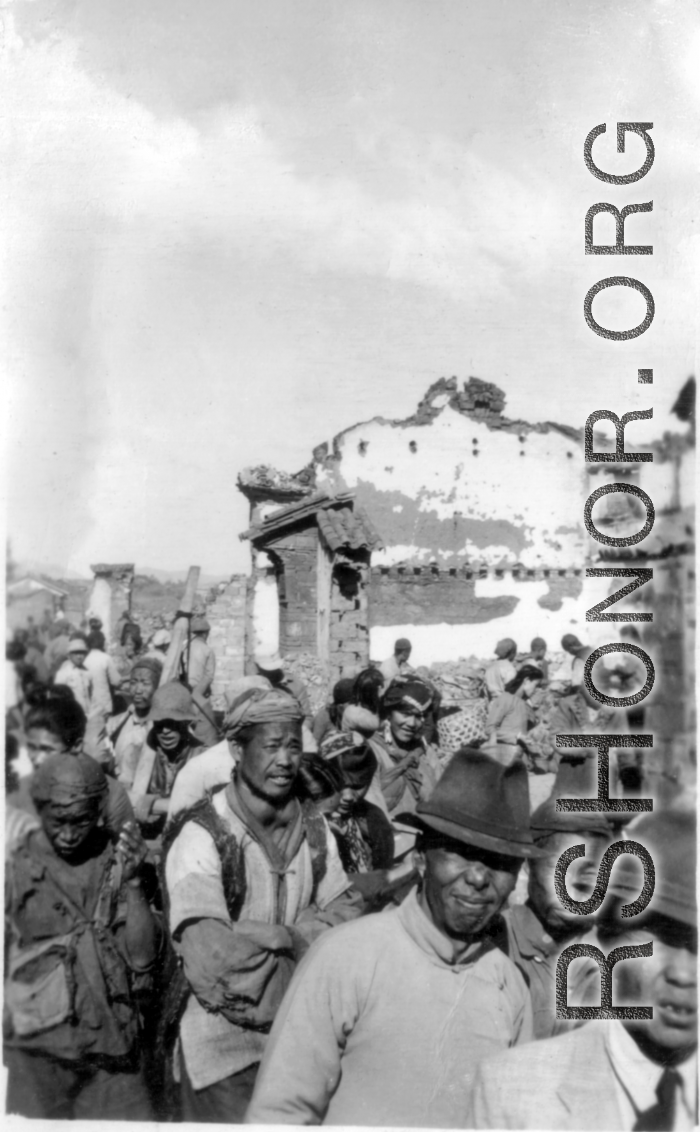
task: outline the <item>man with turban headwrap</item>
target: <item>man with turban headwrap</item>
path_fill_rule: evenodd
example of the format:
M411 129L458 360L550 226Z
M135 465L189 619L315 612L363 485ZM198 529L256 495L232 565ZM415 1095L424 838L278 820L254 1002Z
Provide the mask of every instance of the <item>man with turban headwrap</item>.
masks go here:
M16 848L8 863L6 883L8 942L5 988L5 1059L9 1069L7 1111L28 1117L48 1119L152 1120L152 1112L140 1064L141 1026L136 993L145 991L158 950L157 926L141 887L140 871L147 849L134 823L125 824L115 848L102 824L108 784L101 767L86 754L59 753L48 757L37 769L30 787L41 825Z
M164 1012L163 1045L170 1050L179 1036L174 1075L180 1084L181 1114L183 1120L234 1123L241 1120L250 1096L268 1032L295 965L312 940L329 927L360 914L361 900L351 896L332 833L312 803L300 803L297 797L297 776L301 759L303 710L295 698L280 690L249 687L230 703L224 724L227 736L239 749L230 782L175 818L166 832L164 848L169 926L175 951L181 962L174 974Z
M238 745L235 733L229 726L231 719L230 708L237 698L250 689L270 691L272 686L266 676L252 675L235 679L224 694L227 710L224 716L223 727L224 738L218 743L200 753L183 767L175 781L169 801L167 821L171 821L175 816L204 798L206 793L226 785L230 780L234 764L238 756ZM316 743L305 722L302 726L302 745L304 753L316 751Z

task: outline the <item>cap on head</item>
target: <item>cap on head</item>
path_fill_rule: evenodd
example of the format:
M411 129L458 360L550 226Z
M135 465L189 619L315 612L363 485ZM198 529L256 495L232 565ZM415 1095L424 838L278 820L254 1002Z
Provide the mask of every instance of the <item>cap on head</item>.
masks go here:
M636 820L628 835L630 840L637 842L648 851L654 863L655 873L654 892L645 912L659 914L692 927L697 926L697 901L696 890L697 868L697 836L695 815L689 812L668 811L647 814ZM642 863L635 857L627 853L614 866L609 890L630 903L638 898L642 885Z
M159 681L163 670L163 664L158 658L150 656L138 657L131 669L132 676L135 671L142 669L146 669L154 673L156 685Z
M149 714L149 719L154 722L161 720L169 720L181 722L191 722L196 719L191 693L183 685L176 681L168 681L156 690L154 695Z
M254 658L256 666L263 671L275 672L280 671L283 667L283 662L279 653L267 654L269 653L256 653Z
M171 634L167 629L161 628L156 631L152 639L153 646L157 648L162 648L170 645L171 639Z
M190 625L190 629L192 633L209 632L211 627L208 621L204 615L195 615L191 618Z
M412 651L412 645L410 640L406 638L400 638L395 641L394 650L394 654L401 652L408 651L408 652Z
M476 748L461 748L452 758L429 798L419 802L414 815L401 815L398 820L421 829L433 830L453 839L514 858L539 857L544 853L535 846L529 824L529 795L527 771L520 761L506 767Z
M77 653L81 652L86 653L89 651L89 647L86 636L80 634L74 634L71 638L68 645L68 653Z
M106 795L108 788L107 779L102 769L96 761L84 753L76 754L60 753L48 757L41 763L32 776L30 790L32 799L39 804L52 803L59 805L68 805L90 798L98 798Z

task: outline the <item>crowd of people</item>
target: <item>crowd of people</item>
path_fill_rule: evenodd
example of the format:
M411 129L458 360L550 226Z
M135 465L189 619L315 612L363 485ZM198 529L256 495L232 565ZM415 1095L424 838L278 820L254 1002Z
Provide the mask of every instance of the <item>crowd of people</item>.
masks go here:
M30 626L7 644L5 1046L8 1112L40 1118L498 1128L693 1128L697 1122L695 819L685 804L646 814L557 811L555 798L597 795L596 748L557 748L555 734L624 732L631 723L624 708L600 707L582 681L587 647L567 633L555 658L540 637L523 653L512 639L498 641L491 662L466 665L454 679L411 664L411 642L398 639L391 657L335 684L325 705L314 713L307 690L278 655L255 655L255 672L231 682L222 714L210 708L215 665L206 618L197 615L180 669L162 681L167 627L144 642L136 624L126 618L110 648L95 617L79 630L59 621L46 633ZM651 942L647 957L617 963L613 981L615 1005L634 1007L636 1017L602 1021L557 1016L557 957L572 943L582 948L568 972L568 1006L600 1006L602 977L594 954ZM606 900L592 909L599 864L613 842L639 840L653 856L657 885L647 910L630 920L624 910L642 891L642 864L631 855L616 863ZM614 790L630 797L645 791L645 750L616 751ZM586 856L572 858L565 881L583 916L559 900L554 877L562 854L583 843ZM610 687L631 676L609 669Z

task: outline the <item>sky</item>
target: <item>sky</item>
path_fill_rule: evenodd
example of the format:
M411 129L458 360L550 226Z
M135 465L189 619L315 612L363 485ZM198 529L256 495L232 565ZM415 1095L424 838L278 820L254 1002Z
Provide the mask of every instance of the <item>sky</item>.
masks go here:
M506 390L508 416L581 425L590 411L654 408L654 420L635 425L634 442L680 425L668 410L696 362L700 73L700 24L693 2L675 0L171 0L20 0L0 4L2 24L2 335L8 395L5 429L8 534L16 560L56 564L88 575L91 561L124 561L174 571L198 564L207 573L246 572L250 548L237 537L248 523L248 504L235 485L239 469L262 462L294 472L309 461L312 447L359 420L410 415L430 384L441 376L480 377ZM650 331L633 341L612 343L593 334L583 321L582 297L597 280L615 274L635 275L653 292L657 310ZM627 220L627 241L654 245L653 257L584 256L583 221L587 208L601 200L619 205L653 201L653 212ZM593 154L611 172L629 172L642 162L644 143L633 136L623 156L613 149L616 121L652 121L657 159L644 181L619 189L593 179L582 161L583 140L598 122L609 126ZM637 324L645 312L641 296L620 287L596 298L595 315L613 329ZM639 367L655 368L654 387L636 384ZM602 220L595 239L612 243L612 221Z

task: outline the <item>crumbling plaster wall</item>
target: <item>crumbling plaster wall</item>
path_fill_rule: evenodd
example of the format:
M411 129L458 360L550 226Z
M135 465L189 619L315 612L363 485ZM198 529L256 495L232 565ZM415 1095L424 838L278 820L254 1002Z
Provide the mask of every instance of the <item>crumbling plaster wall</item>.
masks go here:
M537 570L534 577L516 576L506 569L500 577L491 571L487 577L467 580L463 571L434 576L428 571L399 573L395 567L387 571L372 568L369 607L370 617L370 655L373 660L382 660L392 654L395 639L404 635L413 642L415 664L425 664L474 655L484 657L491 655L498 640L507 636L515 640L520 650L526 650L534 636L543 636L552 650L559 650L562 634L571 632L594 647L619 639L619 625L586 621L586 611L610 594L611 579L585 578L585 570L568 571L563 579L555 572L548 578ZM646 611L651 609L647 595L632 607L629 597L618 604L616 609Z
M526 425L519 430L489 428L485 422L471 419L446 404L428 425L392 423L378 419L351 429L337 438L338 458L317 467L317 484L337 490L352 490L382 536L386 549L372 552L372 565L426 565L433 561L444 568L469 562L497 566L520 564L528 568L581 566L585 554L582 515L587 481L580 444L557 430L537 431Z

